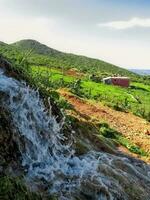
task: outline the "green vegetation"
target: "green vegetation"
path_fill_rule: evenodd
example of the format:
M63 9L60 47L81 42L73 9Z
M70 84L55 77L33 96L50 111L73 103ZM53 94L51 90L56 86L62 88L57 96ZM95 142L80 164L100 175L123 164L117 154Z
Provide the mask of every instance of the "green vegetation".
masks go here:
M106 138L112 139L115 143L119 143L118 144L123 146L127 148L130 152L141 155L142 156L148 156L148 153L147 153L142 149L136 145L131 143L129 140L115 130L109 127L109 125L105 123L101 123L100 126L100 134L101 134Z
M38 66L43 65L50 67L62 68L63 67L65 69L76 68L83 72L85 72L91 75L96 73L98 75L107 76L113 74L119 74L124 76L128 76L136 78L141 77L134 73L116 66L97 59L94 59L83 56L79 56L72 54L63 53L55 50L44 45L36 41L32 40L23 40L16 43L10 45L4 44L6 45L0 45L0 53L1 53L8 58L15 61L16 62L20 62L20 59L26 57L26 59L29 64ZM26 56L29 55L31 56Z
M42 200L42 198L38 195L35 193L29 191L23 183L21 179L20 178L5 176L1 176L0 179L0 199L7 200L13 199L14 200Z
M141 83L137 83L133 82L129 88L124 88L115 86L115 87L110 85L106 85L102 83L97 83L93 81L87 79L86 77L81 80L76 78L65 75L63 75L61 71L56 69L52 69L45 67L40 67L32 66L31 69L32 78L38 83L38 86L41 86L53 89L58 89L64 87L70 88L72 92L81 97L102 102L106 105L111 107L119 111L128 112L130 111L137 115L146 119L150 122L150 104L149 106L150 98L150 87L149 85L145 85Z
M52 69L47 67L40 66L42 67L32 66L31 67L31 71L32 69L31 75L32 73L32 77L39 85L39 87L42 83L43 84L48 87L50 88L57 89L61 87L68 87L73 83L71 82L75 81L75 78L68 76L63 75L61 71L56 69Z
M86 97L86 98L98 101L100 101L109 106L114 108L115 110L127 112L130 111L139 116L146 118L149 122L150 120L150 88L149 86L138 83L138 87L136 87L137 83L132 83L131 87L127 88L123 88L115 86L107 85L101 83L97 83L90 81L84 81L81 83L81 87L77 94L81 94L82 97Z

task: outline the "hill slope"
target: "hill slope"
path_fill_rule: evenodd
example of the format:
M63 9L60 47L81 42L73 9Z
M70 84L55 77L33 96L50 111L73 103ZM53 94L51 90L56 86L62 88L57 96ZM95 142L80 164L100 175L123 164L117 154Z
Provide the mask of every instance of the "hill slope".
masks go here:
M7 45L7 44L1 41L0 42L0 46L4 46Z
M149 152L150 150L149 136L150 132L150 123L147 122L143 119L130 113L120 112L112 109L99 103L92 103L88 100L83 99L76 96L69 92L68 90L64 89L60 89L59 92L62 96L64 96L67 101L71 104L76 112L86 119L93 119L94 122L104 121L104 122L109 124L109 126L116 130L131 141L138 146L138 145L147 152ZM147 135L146 133L147 130ZM149 160L150 162L150 157Z
M129 71L125 69L118 67L114 65L100 60L72 54L64 53L51 48L38 42L39 41L31 40L21 40L21 41L11 44L12 47L17 48L21 50L26 51L32 50L32 54L30 57L30 62L37 65L40 64L47 64L51 65L55 67L62 67L62 66L67 69L70 68L76 68L84 72L95 73L102 73L115 74L119 74L125 76L136 76L135 73ZM41 61L42 58L42 63Z

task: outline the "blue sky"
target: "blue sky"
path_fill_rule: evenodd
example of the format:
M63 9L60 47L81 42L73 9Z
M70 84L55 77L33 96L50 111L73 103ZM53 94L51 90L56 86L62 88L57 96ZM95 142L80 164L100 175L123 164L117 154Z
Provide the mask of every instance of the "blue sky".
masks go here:
M25 38L32 38L44 43L51 47L67 52L85 55L92 57L101 59L126 68L137 68L150 69L150 11L150 1L146 0L69 0L0 0L0 40L10 43Z

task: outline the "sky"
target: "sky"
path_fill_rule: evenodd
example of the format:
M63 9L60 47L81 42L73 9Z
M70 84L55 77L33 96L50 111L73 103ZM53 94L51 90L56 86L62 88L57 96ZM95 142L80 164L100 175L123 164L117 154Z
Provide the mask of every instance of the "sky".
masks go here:
M24 39L34 39L51 47L64 52L79 54L103 60L125 68L150 69L150 1L148 0L0 0L0 41L11 43Z

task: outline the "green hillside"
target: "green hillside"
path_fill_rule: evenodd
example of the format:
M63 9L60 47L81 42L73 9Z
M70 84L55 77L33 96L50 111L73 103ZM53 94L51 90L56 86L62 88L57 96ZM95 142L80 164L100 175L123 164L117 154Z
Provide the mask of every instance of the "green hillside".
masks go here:
M0 42L0 46L4 46L7 45L7 44L1 41Z
M97 76L100 81L102 77L117 75L124 76L128 76L130 77L132 81L143 82L141 83L149 84L149 80L150 81L148 77L144 77L122 68L118 67L114 65L97 59L90 58L83 56L65 53L56 50L38 42L39 41L31 40L22 40L12 44L6 44L2 42L0 42L0 54L1 54L15 64L24 66L24 67L33 65L38 66L46 66L52 68L57 68L65 70L63 71L70 69L75 68L82 72L88 76L94 75L96 78Z
M18 49L28 51L32 50L32 54L30 57L30 62L32 62L32 64L43 64L47 64L52 65L56 67L72 68L76 68L82 71L91 73L95 73L95 72L99 73L119 74L125 76L137 76L132 72L127 71L129 70L124 69L108 63L97 59L88 58L88 57L71 54L61 52L51 48L38 42L34 40L22 40L20 41L15 43L10 46L20 48ZM39 57L39 53L40 55L45 57ZM41 59L42 59L42 63L41 63ZM38 54L38 59L37 57Z

